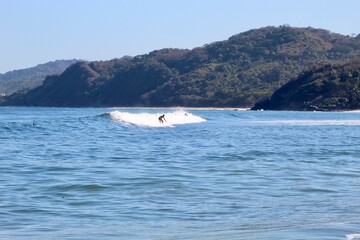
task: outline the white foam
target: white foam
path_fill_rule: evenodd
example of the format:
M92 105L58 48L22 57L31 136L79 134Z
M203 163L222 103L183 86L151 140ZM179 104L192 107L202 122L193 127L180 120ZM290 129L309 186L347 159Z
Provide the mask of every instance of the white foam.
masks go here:
M295 125L360 125L360 120L275 120L271 121L255 121L259 123L272 124L276 124Z
M346 235L347 239L348 240L360 239L360 234L350 234Z
M116 121L123 122L121 123L129 124L146 127L173 127L174 125L194 123L198 123L207 121L199 116L198 116L182 111L177 111L169 113L165 113L165 123L160 123L158 119L162 113L134 113L117 111L113 111L109 113L110 117Z

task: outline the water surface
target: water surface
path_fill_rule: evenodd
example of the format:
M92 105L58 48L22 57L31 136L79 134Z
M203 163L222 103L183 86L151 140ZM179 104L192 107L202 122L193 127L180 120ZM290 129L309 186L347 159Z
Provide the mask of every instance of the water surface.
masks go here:
M0 239L215 239L330 239L360 239L360 169L358 164L360 153L360 113L353 112L333 113L309 112L261 112L225 110L121 109L90 108L84 109L50 108L22 108L2 107L0 111ZM157 117L164 113L168 121L165 125L158 124Z

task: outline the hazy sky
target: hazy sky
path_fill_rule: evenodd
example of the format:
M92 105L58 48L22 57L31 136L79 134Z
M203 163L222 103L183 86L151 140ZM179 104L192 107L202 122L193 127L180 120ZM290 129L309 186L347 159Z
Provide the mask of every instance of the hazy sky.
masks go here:
M0 73L35 66L42 63L59 59L107 60L128 55L134 56L147 53L153 50L170 47L175 48L192 48L216 41L224 40L235 34L256 28L286 24L296 27L309 27L322 28L345 35L360 34L360 0L0 0Z

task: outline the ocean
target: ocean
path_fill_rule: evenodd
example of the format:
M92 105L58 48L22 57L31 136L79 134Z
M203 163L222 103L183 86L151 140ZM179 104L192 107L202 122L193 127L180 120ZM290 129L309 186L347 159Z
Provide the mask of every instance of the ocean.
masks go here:
M84 108L62 108L0 107L0 240L35 239L87 240L91 239L168 240L192 239L201 240L237 239L252 240L265 239L304 240L360 240L360 112L298 112L248 111L200 109ZM159 123L158 117L165 113L165 123Z

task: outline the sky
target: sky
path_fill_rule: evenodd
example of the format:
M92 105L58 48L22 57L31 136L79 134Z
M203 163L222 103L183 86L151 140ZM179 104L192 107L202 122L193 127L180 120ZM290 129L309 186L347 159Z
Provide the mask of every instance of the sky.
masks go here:
M210 43L227 39L231 36L252 29L269 26L277 26L288 24L293 27L308 27L321 28L345 35L356 35L360 33L360 0L0 0L0 73L31 67L44 63L61 59L79 59L91 61L100 60L109 60L127 55L134 56L148 53L154 50L165 48L185 48L190 49Z

